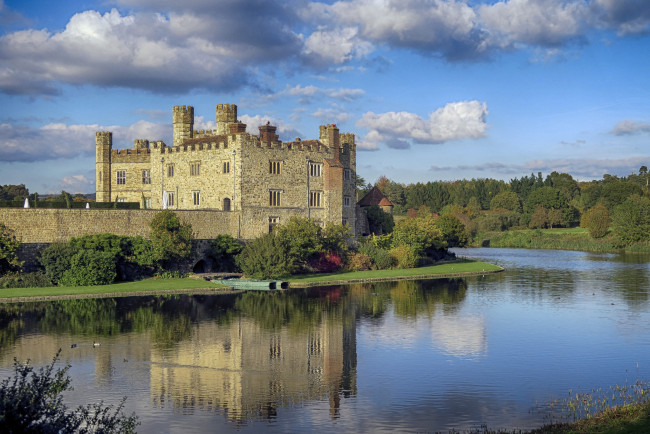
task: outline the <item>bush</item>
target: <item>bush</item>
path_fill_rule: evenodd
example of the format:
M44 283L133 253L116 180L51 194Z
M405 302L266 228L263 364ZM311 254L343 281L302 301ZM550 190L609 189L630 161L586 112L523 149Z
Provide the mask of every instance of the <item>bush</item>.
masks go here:
M414 249L406 245L401 245L391 249L389 253L396 263L398 268L403 269L410 268L414 268L418 265L419 257Z
M350 256L347 267L351 271L363 271L370 270L372 266L372 261L370 257L366 255L359 253L354 253Z
M42 251L39 261L45 269L45 277L57 286L64 272L70 268L70 263L72 256L79 250L68 243L62 243L58 242L52 244Z
M20 288L43 287L53 286L53 283L46 277L44 273L39 271L40 272L26 273L10 273L4 276L0 277L0 288Z
M646 241L650 240L650 199L636 195L632 195L620 205L615 208L612 220L618 245L622 247L638 242Z
M226 234L223 234L210 241L211 249L209 256L214 259L217 265L217 271L226 272L236 272L240 270L235 261L235 257L240 254L244 247L241 242L231 236Z
M246 276L258 279L270 279L290 275L294 270L294 266L288 252L288 246L278 237L273 233L262 235L245 246L241 253L236 258L236 263L241 269Z
M20 240L17 240L12 230L8 228L2 223L0 223L0 276L11 271L14 271L18 269L22 266L22 262L18 260L17 254L17 250L20 244Z
M381 270L384 269L388 269L394 266L394 261L392 257L387 250L382 249L378 247L371 243L364 243L359 247L358 251L359 253L367 256L371 259L373 267L372 268Z
M191 225L182 222L175 213L169 210L164 210L156 214L150 224L150 238L152 245L153 258L162 265L167 264L174 260L183 259L189 256L191 252L192 242L193 237Z
M442 236L448 247L464 247L467 243L469 238L465 226L459 218L450 214L446 214L439 217L435 220L436 225L442 233Z
M320 252L317 258L311 261L310 265L315 272L326 273L331 273L337 271L341 268L343 262L340 256L336 252L332 251L326 252Z
M442 232L436 225L434 217L428 214L422 217L408 218L401 221L396 225L393 234L393 247L404 245L412 247L419 256L427 255L446 247L446 243L443 238Z
M610 224L610 219L609 212L605 206L601 204L599 204L584 213L581 219L580 225L588 230L590 234L593 238L603 238L608 232Z
M370 233L379 234L384 234L392 232L395 225L394 220L392 214L387 213L378 206L373 205L365 208L368 220Z
M114 257L111 253L83 249L74 254L70 260L70 268L64 271L59 281L59 285L64 286L85 286L109 284L113 283L116 277L116 269Z
M90 433L94 432L103 433L115 432L132 433L139 424L137 416L133 415L127 417L122 412L125 398L113 412L111 406L105 407L100 403L86 405L70 411L63 401L62 393L70 389L69 364L61 369L54 369L60 355L60 349L50 364L37 371L28 362L23 364L14 359L14 376L3 380L0 384L0 421L3 432L16 433Z

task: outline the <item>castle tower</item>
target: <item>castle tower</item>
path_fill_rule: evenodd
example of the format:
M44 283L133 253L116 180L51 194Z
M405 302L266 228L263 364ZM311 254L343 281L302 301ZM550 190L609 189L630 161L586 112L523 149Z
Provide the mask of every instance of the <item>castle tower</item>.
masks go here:
M340 159L340 147L339 130L335 124L328 125L321 125L319 128L319 141L329 147L332 154L332 159L339 161Z
M193 106L173 106L173 146L177 146L183 143L183 141L193 137L194 111Z
M218 104L216 107L216 124L217 122L216 134L220 135L224 135L229 133L228 125L237 122L237 106L234 104Z
M112 132L96 132L96 202L111 202L111 163L110 159L112 146Z

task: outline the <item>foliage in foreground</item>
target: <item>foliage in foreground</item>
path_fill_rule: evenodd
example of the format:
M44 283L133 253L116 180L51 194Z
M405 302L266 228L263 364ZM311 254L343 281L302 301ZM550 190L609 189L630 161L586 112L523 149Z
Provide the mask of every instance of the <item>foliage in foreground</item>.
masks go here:
M17 270L22 264L18 259L17 254L17 250L20 244L20 240L17 240L12 230L8 228L2 223L0 223L0 277L8 272Z
M74 410L69 410L62 400L62 393L70 388L71 379L68 375L69 365L59 369L54 369L60 355L60 349L50 364L36 371L28 362L24 364L19 362L14 357L14 376L0 382L0 424L3 432L14 433L78 433L109 432L132 433L139 424L136 415L126 416L122 413L124 400L113 410L113 406L104 406L102 402L78 407Z

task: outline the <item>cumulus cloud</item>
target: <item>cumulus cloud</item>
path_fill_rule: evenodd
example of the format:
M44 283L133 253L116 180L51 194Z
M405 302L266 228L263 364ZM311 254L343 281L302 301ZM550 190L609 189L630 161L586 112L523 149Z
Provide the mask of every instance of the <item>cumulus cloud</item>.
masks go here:
M611 134L619 136L626 135L630 135L642 133L650 133L650 123L644 122L638 122L629 120L625 120L620 122L615 126L611 132Z
M62 179L58 189L56 190L64 190L70 192L74 194L80 192L89 192L95 190L94 171L88 177L84 174L78 174L66 176Z
M379 114L368 112L357 122L357 126L370 130L363 141L365 147L376 149L379 142L391 148L400 149L405 149L410 147L411 142L423 144L436 144L453 140L470 138L474 139L486 136L486 117L488 113L487 104L476 101L453 102L431 113L427 120L416 114L407 112L390 112Z
M650 3L644 0L594 0L591 5L591 9L596 25L609 28L615 29L619 35L647 33L650 29Z
M311 85L305 86L297 85L278 94L283 95L296 96L301 98L303 103L308 103L311 99L316 97L320 98L325 97L337 100L346 101L350 102L359 98L365 95L365 91L361 89L341 88L322 88Z
M87 84L145 89L158 92L182 92L193 88L232 89L252 82L249 68L270 61L282 61L300 50L300 37L278 21L277 15L261 16L243 13L243 1L239 6L231 8L230 13L244 16L226 16L222 10L217 13L201 15L188 11L163 14L151 12L141 12L123 16L115 9L102 15L95 11L86 11L73 16L63 31L52 33L45 30L24 30L6 34L0 38L0 56L3 60L0 70L0 91L12 94L56 94L56 83ZM242 31L242 20L249 20L249 25L256 31Z
M131 147L135 139L161 140L165 137L171 137L171 126L144 121L139 121L129 126L69 125L62 123L51 123L38 128L6 123L0 124L0 161L12 162L17 161L23 162L48 160L63 158L73 158L79 156L93 156L95 152L95 131L113 131L113 144L115 148L124 147Z

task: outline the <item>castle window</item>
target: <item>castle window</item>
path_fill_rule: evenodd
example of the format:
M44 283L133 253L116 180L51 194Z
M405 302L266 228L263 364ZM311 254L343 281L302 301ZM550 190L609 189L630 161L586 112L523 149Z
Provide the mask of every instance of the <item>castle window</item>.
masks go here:
M279 223L280 218L278 217L269 217L268 221L269 227L269 233L271 233L273 231L274 227L278 225Z
M269 199L269 206L276 207L282 206L281 205L281 190L270 190L269 192L270 194Z
M145 184L151 184L151 179L150 170L142 170L142 183Z
M350 207L351 205L351 197L349 196L344 196L343 199L343 203L344 207Z
M175 205L175 193L173 192L168 191L167 194L168 201L167 202L168 207L171 207Z
M310 162L309 164L310 170L310 176L314 177L318 177L322 176L322 163L314 163Z
M173 164L169 164L167 167L168 177L173 177L174 175L174 166Z
M309 206L312 207L321 207L322 199L322 192L318 191L310 191L309 202Z
M196 176L200 175L200 162L193 162L191 163L190 164L190 175L192 176Z
M151 198L149 197L145 197L144 200L144 205L145 209L151 209Z
M223 173L226 174L230 172L230 163L229 161L225 161L224 163L223 161Z
M231 211L231 200L228 198L224 198L223 201L223 211Z
M192 193L193 205L198 206L200 205L200 191L192 191Z
M269 161L269 173L272 174L280 174L281 172L281 161Z
M348 220L347 218L343 218L342 220L342 224L345 226L348 225Z
M348 181L352 179L352 171L349 169L344 169L343 173L343 177L345 181Z
M122 185L126 184L126 170L116 171L116 181L118 185Z
M99 177L98 175L99 182L102 182L103 180L103 175L102 171L99 171Z

